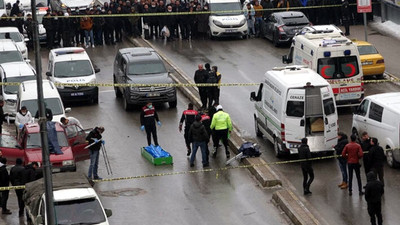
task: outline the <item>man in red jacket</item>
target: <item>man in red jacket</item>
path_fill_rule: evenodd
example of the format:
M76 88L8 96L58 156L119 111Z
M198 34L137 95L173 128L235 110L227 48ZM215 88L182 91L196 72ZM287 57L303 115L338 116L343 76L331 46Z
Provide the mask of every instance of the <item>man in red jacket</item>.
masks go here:
M351 142L347 144L344 148L341 156L347 159L349 174L349 194L351 197L352 193L352 186L353 170L355 171L357 179L358 184L359 194L360 196L364 194L362 190L362 186L360 174L360 166L359 161L363 156L363 152L361 147L356 141L357 138L355 134L351 134Z

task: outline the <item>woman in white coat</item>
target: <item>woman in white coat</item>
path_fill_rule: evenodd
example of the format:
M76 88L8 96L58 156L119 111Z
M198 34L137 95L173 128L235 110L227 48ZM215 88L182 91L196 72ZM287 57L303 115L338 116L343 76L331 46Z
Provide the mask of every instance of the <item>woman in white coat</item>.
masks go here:
M15 125L18 131L18 132L23 128L24 124L31 123L33 122L33 118L31 114L27 109L25 106L22 106L20 110L17 112L15 120Z

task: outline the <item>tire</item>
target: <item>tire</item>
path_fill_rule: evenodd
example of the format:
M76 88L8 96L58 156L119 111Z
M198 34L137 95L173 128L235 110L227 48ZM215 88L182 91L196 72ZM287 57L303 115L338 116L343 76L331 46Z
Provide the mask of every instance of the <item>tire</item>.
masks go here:
M384 75L382 74L378 75L376 75L377 80L378 79L382 79L383 80L384 79Z
M262 137L263 135L264 134L260 131L256 117L254 117L255 125L255 132L257 137Z
M170 108L176 108L177 104L177 100L169 102L168 101L169 107Z
M131 110L132 106L131 104L127 102L127 100L126 95L123 102L123 108L127 111Z
M273 40L273 44L275 47L279 47L279 43L275 35L273 35L272 42Z
M393 151L391 150L387 150L386 153L386 160L389 166L389 167L394 168L398 167L398 163L399 164L394 158ZM389 148L391 147L386 147Z
M274 138L274 149L275 155L277 158L281 158L282 156L282 154L279 148L279 144L277 138Z
M355 134L358 140L360 138L358 133L357 129L353 127L352 132L352 134Z
M121 98L122 97L122 93L118 87L114 87L116 98ZM114 84L116 84L116 80L114 75L113 81L114 79Z

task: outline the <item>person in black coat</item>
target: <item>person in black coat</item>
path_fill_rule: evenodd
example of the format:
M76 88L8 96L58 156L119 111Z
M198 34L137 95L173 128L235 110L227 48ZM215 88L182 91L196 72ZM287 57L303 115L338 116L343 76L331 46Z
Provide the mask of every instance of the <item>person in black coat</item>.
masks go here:
M101 134L105 131L104 127L98 126L100 127L96 127L87 135L86 139L89 143L88 142L90 153L90 164L88 172L88 178L91 179L93 178L97 180L103 179L98 176L98 164L101 145L104 144L104 140L100 140L102 139L102 135Z
M174 40L175 36L174 31L176 24L176 20L175 18L176 16L172 14L173 10L173 8L170 4L169 6L168 4L166 13L172 15L168 15L164 16L165 20L165 27L166 25L169 31L170 35L167 40L171 41ZM178 37L179 39L179 36Z
M46 32L46 37L47 47L48 49L52 49L54 44L55 30L57 29L54 27L53 20L50 9L48 10L46 16L45 14L42 20L43 27L45 28Z
M196 115L195 121L191 126L189 132L189 138L190 138L193 145L192 148L192 152L193 150L190 160L190 167L194 167L194 162L196 155L198 147L200 147L202 154L202 161L203 167L205 167L209 166L207 150L206 145L209 139L209 136L204 125L201 123L201 119L202 119L200 115Z
M37 162L32 162L24 167L24 171L22 171L22 184L25 184L33 181L40 178L35 170L39 167Z
M372 225L382 225L383 219L382 220L381 205L381 200L382 196L384 193L384 187L383 183L377 180L376 174L372 171L370 171L367 175L367 183L365 187L365 200L367 201L368 209L368 213L370 216L370 220ZM376 219L377 221L379 223L376 223Z
M104 32L104 40L106 45L113 44L113 45L115 44L114 35L114 28L115 22L114 17L108 16L110 17L105 17ZM110 8L107 13L108 15L112 15L112 11Z
M2 129L3 121L5 120L4 109L3 111L4 101L3 96L0 95L0 134L2 133Z
M343 149L348 142L348 138L346 134L342 132L339 132L338 135L338 141L336 145L334 146L335 152L338 157L338 159L337 157L339 165L342 175L342 183L338 185L339 188L344 189L348 187L347 185L348 181L347 165L347 161L345 158L341 157Z
M16 161L16 165L10 169L10 181L13 186L15 186L24 185L22 177L23 176L23 172L25 169L22 165L22 160L21 158L17 158ZM15 192L17 196L19 209L19 216L23 216L24 212L24 202L22 197L23 195L23 189L15 189Z
M350 35L350 29L351 17L351 13L349 4L348 0L344 0L341 7L342 23L342 24L345 28L345 35L348 36Z
M6 168L7 159L5 158L1 158L0 161L0 187L7 187L9 186L10 178L8 172ZM10 210L8 209L7 208L7 203L9 195L9 190L8 190L1 191L1 193L2 198L1 199L2 214L12 214Z
M198 66L198 70L195 71L194 80L196 84L207 83L208 75L208 74L207 70L204 70L203 65L204 64L199 64ZM207 106L207 87L198 87L200 98L202 103L202 107L204 110Z
M370 140L371 140L367 132L365 130L362 134L360 141L360 144L363 151L363 153L369 152L369 151L371 147ZM365 172L366 177L368 173L371 169L370 161L369 163L369 158L370 154L364 154L363 159L363 164Z
M383 168L386 156L383 149L380 145L379 147L378 139L376 138L371 138L370 142L371 146L370 150L369 151L369 164L371 167L371 171L373 171L378 175L379 179L379 180L383 185L384 183L384 172Z
M305 161L301 161L301 167L303 175L303 183L304 195L313 194L310 190L310 186L314 179L314 174L311 161L308 161L312 158L311 153L308 144L308 139L304 137L301 141L301 145L298 149L299 160L303 160Z

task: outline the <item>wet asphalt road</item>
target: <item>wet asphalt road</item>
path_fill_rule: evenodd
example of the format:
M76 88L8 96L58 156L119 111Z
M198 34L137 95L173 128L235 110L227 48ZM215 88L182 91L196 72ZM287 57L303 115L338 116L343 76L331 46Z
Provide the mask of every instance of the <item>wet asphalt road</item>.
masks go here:
M276 48L267 40L257 39L240 40L236 39L222 39L214 41L202 40L166 42L159 40L152 40L151 43L168 57L192 79L198 64L208 62L212 65L217 65L222 75L222 83L248 83L259 82L265 72L276 66L285 66L281 62L281 56L288 53L288 47ZM341 190L337 186L341 181L341 176L336 160L330 159L313 163L316 178L311 186L312 196L306 197L306 204L310 204L330 224L369 224L369 217L367 211L367 205L363 197L357 195L349 196L347 190ZM273 153L273 146L264 139L256 138L254 130L253 113L253 105L249 100L250 91L257 91L257 86L238 86L236 87L221 87L221 96L220 101L226 111L231 114L233 121L240 127L240 131L243 137L249 140L254 140L261 144L263 152L262 156L267 162L282 161L294 158L276 159ZM400 216L396 211L400 204L400 195L398 191L400 184L400 170L385 167L385 193L382 206L385 224L398 224ZM398 75L398 63L392 60L398 56L398 41L370 30L369 41L376 44L379 51L384 56L388 72ZM299 164L286 164L273 167L295 186L298 194L302 196L302 176ZM365 94L369 95L378 93L400 91L400 87L389 83L365 85ZM340 130L350 134L352 114L351 109L339 109L339 120ZM361 26L352 28L352 38L363 39L363 30ZM364 186L366 181L362 167L362 181Z
M261 189L246 169L238 169L228 171L175 175L100 183L95 186L105 207L113 210L113 216L109 218L111 224L272 224L288 224L287 220L281 213L270 201L273 191ZM89 105L85 103L70 105L73 111L68 115L78 118L85 129L99 125L106 127L103 137L106 142L106 150L112 167L113 175L107 175L102 156L100 156L99 175L104 178L125 177L186 171L193 169L202 169L200 153L198 151L195 168L190 168L186 156L183 135L178 132L179 119L188 102L179 92L178 97L178 107L170 110L166 104L156 105L162 125L158 130L159 142L163 148L172 154L175 163L170 166L153 166L140 155L140 147L146 144L145 133L140 131L140 108L136 107L133 111L126 112L120 99L116 98L112 87L100 87L99 105ZM112 67L116 51L120 48L129 47L128 43L114 46L99 47L87 50L92 60L102 71L98 74L98 82L112 83ZM0 215L0 224L25 224L25 220L17 217L16 195L12 190L8 204L14 214L6 216ZM216 160L210 160L210 168L216 168L223 167L226 157L220 153ZM42 50L43 75L46 71L48 51ZM89 161L78 163L78 170L86 174ZM239 165L236 161L233 165Z

